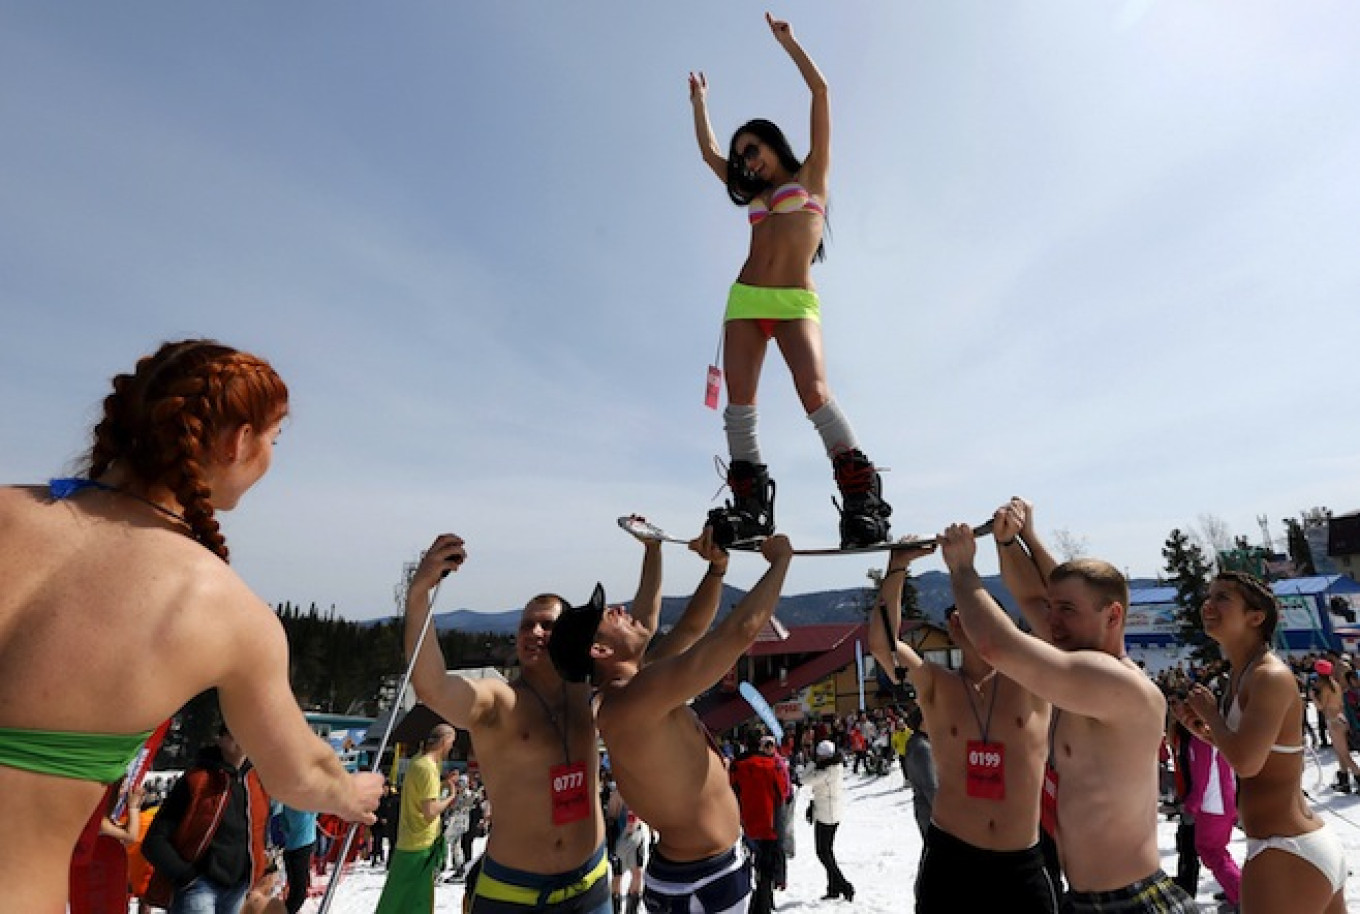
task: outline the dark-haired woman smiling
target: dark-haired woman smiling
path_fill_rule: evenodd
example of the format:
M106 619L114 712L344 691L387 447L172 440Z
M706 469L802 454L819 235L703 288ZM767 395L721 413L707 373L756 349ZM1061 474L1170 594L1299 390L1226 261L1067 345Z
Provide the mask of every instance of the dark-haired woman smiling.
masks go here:
M832 395L826 377L820 325L820 303L811 278L811 264L822 257L830 160L830 119L827 81L796 39L789 24L765 14L775 39L793 60L811 92L810 152L799 161L780 128L766 120L750 120L735 132L725 157L712 129L707 110L707 80L702 73L690 73L689 81L696 136L703 159L725 186L732 202L747 207L752 233L748 256L729 295L724 324L724 368L728 403L723 416L730 458L727 480L734 498L708 515L719 546L774 532L774 487L758 445L756 399L760 373L769 340L774 339L792 375L796 391L833 464L833 473L842 497L840 535L843 548L886 541L891 509L881 496L881 481L874 465L863 452L849 422Z
M1193 734L1214 743L1240 777L1238 804L1242 827L1248 837L1246 861L1242 869L1241 898L1243 913L1345 912L1343 890L1347 872L1340 843L1308 805L1301 788L1303 766L1302 703L1291 669L1270 650L1279 615L1278 604L1268 587L1249 575L1227 571L1215 577L1201 611L1206 633L1220 645L1231 666L1230 682L1221 702L1203 685L1194 685L1185 703L1175 703L1173 710Z

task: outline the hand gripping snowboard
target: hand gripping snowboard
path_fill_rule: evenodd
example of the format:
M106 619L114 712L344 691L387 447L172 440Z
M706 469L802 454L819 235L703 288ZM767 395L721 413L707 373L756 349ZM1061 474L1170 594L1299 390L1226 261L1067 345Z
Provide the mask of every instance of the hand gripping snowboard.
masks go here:
M936 548L939 544L938 537L918 539L887 541L870 545L845 548L834 547L794 549L792 554L802 556L820 556L866 554L890 551L920 548ZM619 526L632 535L640 539L683 544L688 544L690 540L672 535L638 515L618 518ZM764 538L757 538L733 543L730 549L745 551L759 551ZM976 537L991 535L994 522L990 519L972 529Z

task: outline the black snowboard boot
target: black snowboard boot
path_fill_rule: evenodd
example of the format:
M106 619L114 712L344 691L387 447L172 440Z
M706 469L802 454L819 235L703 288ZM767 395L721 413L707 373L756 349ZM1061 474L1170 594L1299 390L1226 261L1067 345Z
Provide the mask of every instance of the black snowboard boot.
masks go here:
M891 508L881 497L881 479L872 462L859 450L842 450L833 457L833 467L836 483L840 491L843 503L839 505L841 548L852 548L885 542L888 538Z
M1343 793L1350 794L1352 791L1351 781L1349 772L1342 770L1337 770L1337 779L1336 790Z
M715 544L726 549L734 543L772 535L775 529L774 512L775 482L769 478L766 465L734 460L728 469L727 482L733 496L724 507L710 510L706 523L713 527Z
M641 900L641 894L635 894L629 893L626 899L626 914L638 914Z

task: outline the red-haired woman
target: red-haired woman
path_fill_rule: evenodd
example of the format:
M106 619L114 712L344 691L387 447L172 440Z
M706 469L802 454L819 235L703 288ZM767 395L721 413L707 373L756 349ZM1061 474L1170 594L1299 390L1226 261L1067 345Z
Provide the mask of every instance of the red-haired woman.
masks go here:
M273 612L232 570L215 511L231 509L267 470L289 400L286 386L266 361L212 341L192 340L167 344L113 381L82 477L38 486L0 488L0 714L0 794L5 797L7 827L0 838L0 911L62 912L67 898L67 870L74 843L107 785L118 778L149 732L195 695L216 687L225 717L273 796L295 807L328 811L369 822L382 785L379 775L348 776L331 749L307 727L288 684L287 640Z
M1237 807L1247 839L1246 861L1241 870L1241 909L1251 914L1327 912L1337 914L1346 911L1343 892L1347 871L1340 842L1308 805L1301 788L1303 766L1302 701L1291 669L1269 649L1279 617L1278 604L1268 587L1249 575L1227 571L1215 577L1201 611L1206 633L1220 645L1231 666L1229 685L1220 704L1204 685L1193 686L1186 702L1173 705L1177 716L1195 735L1214 743L1241 779Z

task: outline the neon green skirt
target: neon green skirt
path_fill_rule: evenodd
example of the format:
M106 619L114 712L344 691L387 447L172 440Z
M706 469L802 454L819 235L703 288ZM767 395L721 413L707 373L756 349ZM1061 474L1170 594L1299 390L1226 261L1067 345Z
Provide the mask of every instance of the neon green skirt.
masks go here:
M820 306L817 292L801 288L776 288L751 286L735 282L730 289L724 320L748 319L787 320L809 319L820 324Z

